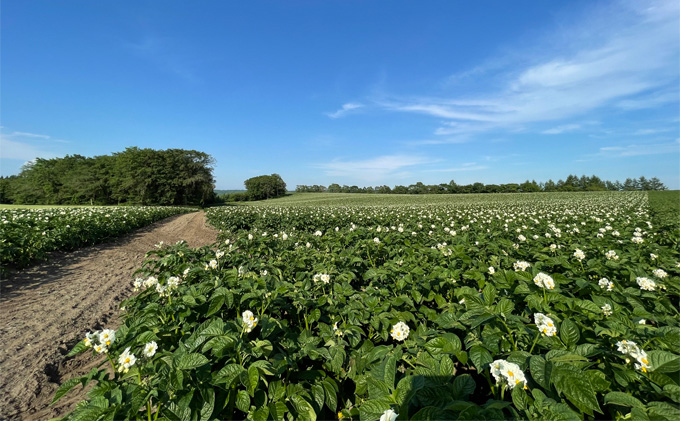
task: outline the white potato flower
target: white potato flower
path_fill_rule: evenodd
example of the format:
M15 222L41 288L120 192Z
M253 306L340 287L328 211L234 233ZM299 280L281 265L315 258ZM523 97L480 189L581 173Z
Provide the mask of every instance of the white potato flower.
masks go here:
M608 317L609 316L612 314L612 309L610 305L611 304L606 304L600 308L602 309L604 315Z
M391 331L391 336L396 340L401 341L405 340L408 336L410 331L410 328L405 323L400 321L396 324L393 327Z
M249 310L247 310L242 313L242 319L246 329L246 332L251 332L253 328L257 326L258 318L255 318L253 313Z
M522 261L516 261L513 265L514 270L517 271L526 271L527 268L531 266L530 265L528 262Z
M380 421L394 421L397 419L398 415L394 410L390 409L389 409L385 411L384 411L379 420Z
M490 370L497 384L504 385L506 389L514 389L517 385L522 384L525 389L526 387L526 379L524 374L518 365L501 359L502 360L496 360L490 364Z
M609 250L609 251L605 253L605 257L609 260L618 260L619 258L619 257L614 250Z
M535 276L533 280L536 285L541 288L548 289L554 289L555 285L554 281L552 277L542 272L540 272Z
M667 277L668 275L664 270L660 269L656 269L652 271L652 272L654 276L660 279L663 279Z
M153 342L146 343L143 351L143 355L149 358L153 357L157 351L158 347L157 343L155 341L151 341Z
M573 255L577 260L582 261L585 257L585 255L583 251L579 249L576 249Z
M134 354L130 353L130 347L127 347L124 351L119 357L118 361L119 365L118 371L127 373L131 367L135 364L136 358Z
M636 277L636 281L640 288L640 289L648 291L654 291L656 286L656 283L652 280L648 278L644 277Z
M535 322L540 332L546 336L555 336L557 331L553 320L541 313L535 313L534 316Z
M111 329L104 329L99 334L99 342L106 347L110 347L113 342L115 341L116 337L115 331Z
M492 266L491 265L488 269L489 274L494 274L495 272L495 268Z
M614 285L612 281L610 281L606 278L602 278L598 281L598 285L603 289L605 289L606 287L607 291L609 291L613 290Z

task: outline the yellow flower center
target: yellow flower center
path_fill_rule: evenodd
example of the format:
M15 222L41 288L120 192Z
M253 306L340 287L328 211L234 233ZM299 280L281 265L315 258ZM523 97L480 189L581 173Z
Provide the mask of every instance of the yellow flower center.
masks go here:
M509 376L513 377L515 375L510 371L508 371Z

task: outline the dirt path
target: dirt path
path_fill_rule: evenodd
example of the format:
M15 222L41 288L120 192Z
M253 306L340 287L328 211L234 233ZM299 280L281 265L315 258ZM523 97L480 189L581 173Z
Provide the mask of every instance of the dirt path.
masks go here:
M97 364L89 353L65 361L64 355L80 340L87 331L104 328L117 328L119 324L117 317L119 303L132 294L133 273L140 267L146 253L161 241L169 245L183 239L195 248L216 242L216 231L207 226L203 211L168 218L111 242L68 253L56 253L49 262L18 272L9 279L2 281L0 292L0 419L42 420L60 416L73 409L74 405L85 397L79 386L53 406L49 405L56 390L61 382L77 375L85 374Z

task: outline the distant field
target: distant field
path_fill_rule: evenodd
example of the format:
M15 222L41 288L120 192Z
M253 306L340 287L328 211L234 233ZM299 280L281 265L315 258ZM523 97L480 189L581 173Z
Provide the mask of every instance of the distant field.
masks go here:
M63 208L78 208L99 207L104 207L102 206L78 205L24 205L4 204L0 204L0 209L40 209Z
M674 191L658 191L648 192L648 199L652 214L657 223L664 225L680 225L680 191L676 190Z
M267 201L241 202L247 206L351 206L355 205L368 206L432 205L439 204L454 204L498 202L533 202L561 200L578 200L613 197L618 195L629 194L629 192L554 192L544 193L509 193L487 194L403 194L364 194L342 193L294 193L281 198L273 199Z

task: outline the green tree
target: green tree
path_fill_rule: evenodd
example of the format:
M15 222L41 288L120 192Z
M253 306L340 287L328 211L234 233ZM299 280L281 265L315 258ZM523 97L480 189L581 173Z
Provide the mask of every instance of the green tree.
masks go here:
M252 200L264 200L284 196L286 192L286 184L278 174L274 174L270 175L264 175L251 178L245 181L244 184L248 193Z

